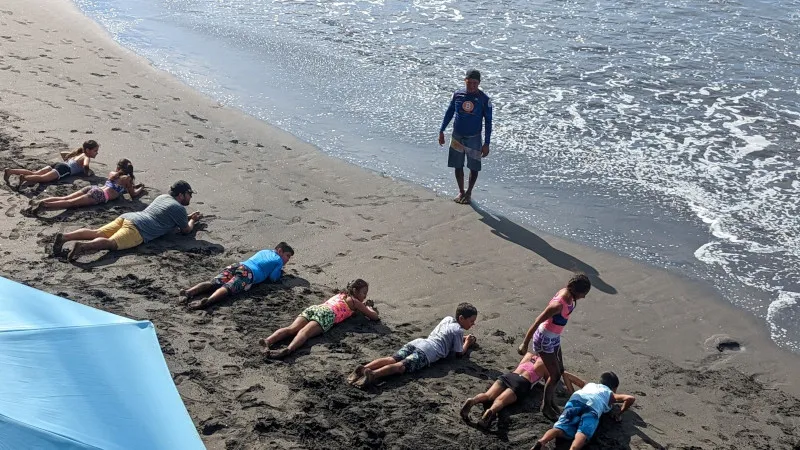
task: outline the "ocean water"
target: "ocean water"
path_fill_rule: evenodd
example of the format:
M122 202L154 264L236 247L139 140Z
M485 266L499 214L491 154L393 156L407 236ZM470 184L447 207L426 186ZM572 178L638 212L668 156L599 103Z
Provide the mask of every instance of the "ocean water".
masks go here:
M483 206L520 223L713 283L728 301L762 319L778 345L800 353L800 43L800 0L543 1L539 0L376 0L354 1L288 0L73 0L83 12L104 26L118 42L149 59L153 64L217 100L287 130L339 158L449 194L455 193L451 170L446 168L446 151L434 142L451 92L462 85L464 69L474 67L483 72L482 88L495 104L492 154L485 162L474 198Z

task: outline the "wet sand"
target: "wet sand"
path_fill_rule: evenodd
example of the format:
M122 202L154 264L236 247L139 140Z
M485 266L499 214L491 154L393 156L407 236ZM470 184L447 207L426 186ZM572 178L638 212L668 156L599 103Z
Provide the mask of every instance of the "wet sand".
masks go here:
M153 321L174 380L208 449L315 448L400 448L483 449L528 448L551 424L537 412L542 389L504 412L489 434L462 422L457 413L464 399L488 388L495 377L515 366L516 349L527 327L574 270L589 273L595 288L578 306L563 336L566 369L586 379L596 379L603 370L615 370L623 381L619 391L636 394L638 401L619 426L604 420L590 448L761 448L765 449L800 448L800 390L794 382L800 361L773 346L760 323L731 307L706 285L529 229L476 207L458 205L419 187L380 176L328 157L292 136L202 96L118 45L66 0L8 0L0 8L0 160L2 166L38 168L58 160L58 153L93 138L102 144L93 179L75 179L18 193L4 185L0 189L0 272L2 276L127 317ZM55 232L105 224L123 212L141 209L177 179L187 179L197 192L189 209L205 213L204 226L190 236L168 236L130 251L81 257L75 265L49 253ZM423 336L462 301L474 303L481 312L474 330L480 345L466 358L443 361L417 374L393 378L365 392L346 385L343 379L357 364L388 355L413 338ZM257 340L290 322L306 306L319 303L356 276L366 279L383 320L349 319L284 361L262 361ZM297 250L280 284L263 284L206 312L187 312L178 300L178 290L212 278L221 268L285 239ZM149 194L137 201L121 200L88 209L43 213L38 219L20 214L32 198L66 193L102 179L122 156L131 159ZM739 350L716 345L731 340L740 344Z

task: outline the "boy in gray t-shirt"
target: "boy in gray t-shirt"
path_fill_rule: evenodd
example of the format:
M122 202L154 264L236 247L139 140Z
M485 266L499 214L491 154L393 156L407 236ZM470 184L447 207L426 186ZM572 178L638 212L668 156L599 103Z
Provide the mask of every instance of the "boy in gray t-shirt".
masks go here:
M377 359L364 366L359 366L348 378L348 383L361 387L369 386L379 379L390 375L415 372L451 354L462 355L477 341L474 335L464 335L463 330L469 330L475 323L477 316L477 309L469 303L460 303L457 308L455 318L449 316L443 319L434 329L427 338L416 339L403 346L398 352L391 356Z
M187 216L185 206L189 205L194 192L186 181L180 180L171 186L169 195L160 195L143 211L123 214L112 222L98 229L80 229L72 232L61 234L56 234L52 250L55 255L59 254L65 242L90 240L90 242L77 242L67 257L71 261L83 254L92 253L102 250L122 250L132 248L155 239L176 229L185 234L190 233L202 216L198 211Z

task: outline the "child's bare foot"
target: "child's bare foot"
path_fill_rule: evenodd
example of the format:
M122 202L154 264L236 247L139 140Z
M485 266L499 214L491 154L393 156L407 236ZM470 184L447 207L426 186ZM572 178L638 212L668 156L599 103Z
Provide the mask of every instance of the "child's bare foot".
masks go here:
M470 423L469 414L471 410L474 405L474 401L471 397L464 402L460 411L460 415L463 420L468 423Z
M45 209L45 205L42 201L38 201L33 204L31 208L30 213L32 216L37 216L41 211Z
M375 380L374 372L370 369L365 367L363 370L363 377L357 380L354 384L356 386L363 389L373 384Z
M291 352L288 348L284 348L280 350L268 350L264 352L264 356L269 359L282 359L289 355Z
M53 246L53 254L56 255L60 254L62 250L64 242L63 235L61 232L55 234Z
M541 450L543 448L543 444L541 442L537 442L531 449L532 450Z
M491 409L487 409L482 416L477 425L483 429L488 429L491 425L494 420L496 413Z
M7 169L4 169L3 177L5 184L7 184L8 186L10 177L9 169L5 168Z
M190 310L198 310L203 309L209 305L208 300L209 299L200 299L202 300L198 300L190 302L187 307Z
M267 338L263 338L259 340L259 344L263 347L262 352L263 353L270 350L271 344L269 343Z
M181 289L179 292L179 297L182 302L186 302L192 298L193 296L190 294L188 289Z
M83 252L83 244L79 242L77 242L74 246L69 252L67 258L67 260L71 262L76 260Z
M364 371L365 367L363 365L359 365L347 378L347 383L351 385L355 385L364 375Z

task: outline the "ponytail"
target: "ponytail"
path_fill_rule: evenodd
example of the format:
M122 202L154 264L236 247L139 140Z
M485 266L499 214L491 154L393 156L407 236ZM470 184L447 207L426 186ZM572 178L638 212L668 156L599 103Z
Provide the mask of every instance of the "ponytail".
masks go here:
M88 140L83 143L82 147L79 148L67 154L64 158L65 161L76 157L80 155L85 154L85 151L89 150L93 150L99 146L96 141L92 140Z

